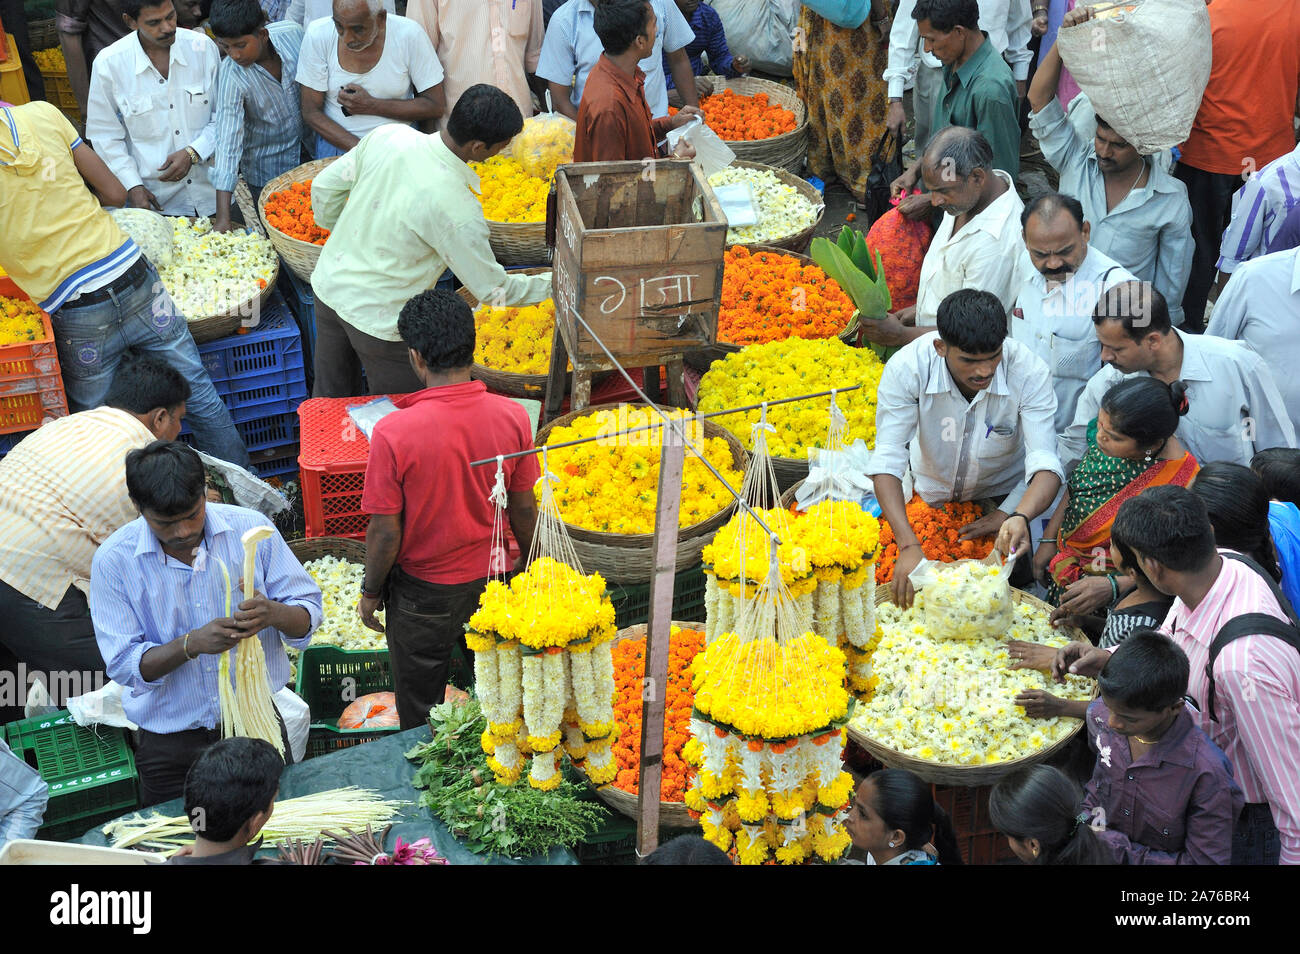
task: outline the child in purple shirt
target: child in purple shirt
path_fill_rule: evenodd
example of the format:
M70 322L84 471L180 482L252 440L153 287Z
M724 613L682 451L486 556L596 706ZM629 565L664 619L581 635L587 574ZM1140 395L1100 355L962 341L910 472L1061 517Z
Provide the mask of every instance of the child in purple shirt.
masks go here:
M1186 655L1171 639L1151 629L1139 629L1129 636L1112 655L1098 677L1100 697L1089 706L1084 723L1097 761L1083 804L1117 864L1230 864L1233 832L1244 798L1225 755L1196 724L1184 700L1190 668Z
M698 77L702 76L704 69L702 55L707 53L710 72L732 79L750 73L751 63L745 56L733 56L730 52L721 18L712 6L699 0L676 0L676 4L694 32L696 39L685 47L694 74ZM676 93L674 80L665 52L664 59L664 68L671 105L681 107L680 94ZM712 84L707 81L696 80L699 96L709 95L713 90Z

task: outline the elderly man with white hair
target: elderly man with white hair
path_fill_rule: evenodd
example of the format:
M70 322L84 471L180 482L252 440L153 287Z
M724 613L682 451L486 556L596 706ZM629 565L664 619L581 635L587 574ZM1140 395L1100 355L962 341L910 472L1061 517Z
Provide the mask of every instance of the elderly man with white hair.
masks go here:
M415 125L427 132L436 128L435 120L444 113L443 71L427 34L414 21L387 12L383 0L333 0L332 18L316 20L307 27L296 76L301 88L303 119L317 134L316 158L339 155L351 149L371 130L392 122Z

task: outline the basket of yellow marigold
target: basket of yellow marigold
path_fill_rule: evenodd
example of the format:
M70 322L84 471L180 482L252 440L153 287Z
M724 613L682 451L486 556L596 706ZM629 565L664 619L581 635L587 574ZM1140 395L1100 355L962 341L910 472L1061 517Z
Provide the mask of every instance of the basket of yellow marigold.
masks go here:
M653 544L657 501L660 449L664 432L660 417L645 405L611 404L592 407L561 416L537 432L536 446L556 445L586 437L600 439L548 451L545 461L557 481L553 486L556 502L583 568L613 582L643 584L654 572ZM713 476L690 448L704 455L733 489L740 490L748 457L740 442L723 428L708 421L700 421L677 409L664 409L672 417L686 416L688 446L684 463L675 568L678 572L694 565L718 529L728 520L736 504L730 491ZM662 426L640 430L656 423Z
M478 195L489 230L490 245L498 262L505 266L535 266L550 260L546 239L546 213L550 184L549 180L528 175L518 160L502 153L481 163L470 163L471 167L478 176L480 187Z
M480 302L467 288L462 287L457 292L475 312L476 340L472 377L485 383L492 392L523 398L542 399L546 390L554 327L554 302L549 299L531 306L494 307ZM521 270L518 274L533 275L549 272L545 267Z

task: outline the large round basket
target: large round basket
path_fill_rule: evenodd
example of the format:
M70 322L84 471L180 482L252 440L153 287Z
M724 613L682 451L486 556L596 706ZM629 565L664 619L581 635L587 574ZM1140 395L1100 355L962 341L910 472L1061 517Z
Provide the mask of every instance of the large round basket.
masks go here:
M313 179L337 157L330 157L305 163L286 173L271 180L263 188L257 202L257 211L269 239L279 254L298 277L309 284L323 246L301 240L290 236L272 226L266 218L265 209L266 201L271 195L284 190L293 184Z
M551 260L546 240L546 222L532 222L512 223L487 220L491 248L498 263L506 267L538 266Z
M795 114L795 130L769 138L758 140L726 141L738 159L779 167L796 174L802 172L806 158L808 139L806 106L794 89L775 82L749 77L724 80L713 79L715 94L721 94L724 89L729 89L737 95L752 96L766 92L770 104L779 105Z
M364 541L337 537L324 536L318 537L297 539L289 542L289 549L302 564L328 556L354 563L364 564L366 549Z
M475 362L471 373L473 378L484 382L492 392L523 398L542 399L545 394L548 377L547 373L537 374L529 374L500 371ZM473 310L479 306L479 301L468 288L462 287L456 292ZM529 268L519 274L532 275L548 272L549 268Z
M279 275L280 256L275 255L271 277L264 288L244 301L219 314L186 321L194 341L198 344L210 342L236 334L247 320L260 314L275 292ZM260 234L254 229L249 227L247 231L252 234Z
M654 573L653 534L622 534L593 531L566 523L576 553L585 572L598 572L610 582L644 584ZM733 503L706 520L679 529L675 568L679 572L693 566L700 560L703 549L730 517L734 509ZM567 425L579 418L602 412L617 414L620 404L595 405L559 417L539 430L535 442L538 447L544 446L553 428ZM734 467L743 473L749 457L740 442L722 427L706 420L701 422L706 438L718 437L726 441L731 452ZM646 405L628 405L630 409L642 410ZM654 438L653 432L646 432L648 438Z
M1074 728L1064 737L1053 744L1021 758L992 764L968 766L942 764L924 760L902 753L872 739L849 725L848 732L851 738L887 767L908 769L925 781L937 784L973 787L991 785L1018 769L1030 766L1049 759L1065 747L1084 724L1079 719ZM1049 614L1054 608L1049 604L1017 589L1012 589L1012 597L1018 603L1026 603ZM875 600L877 605L893 600L888 586L877 586ZM1086 640L1083 632L1072 627L1062 627L1060 631L1071 639Z
M638 817L639 796L629 793L610 784L596 788L597 797L608 806L626 817L633 819ZM668 802L660 801L660 824L662 828L682 829L695 827L698 823L690 817L688 810L683 802ZM619 631L614 640L615 644L626 640L645 638L648 624L638 624ZM673 620L672 625L687 629L703 631L705 624ZM585 773L580 766L574 765L575 770L585 778Z
M756 162L737 160L731 164L736 167L772 172L784 184L794 188L813 205L817 212L814 222L802 231L776 239L769 239L766 244L781 250L805 254L825 211L824 197L809 182L783 168ZM734 242L728 241L727 246L748 244L739 240Z

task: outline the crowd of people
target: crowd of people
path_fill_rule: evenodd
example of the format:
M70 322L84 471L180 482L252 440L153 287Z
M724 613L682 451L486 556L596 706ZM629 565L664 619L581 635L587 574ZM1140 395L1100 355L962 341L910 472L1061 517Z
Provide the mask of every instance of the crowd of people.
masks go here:
M926 503L979 502L983 513L961 536L995 539L1019 586L1039 589L1056 608L1053 619L1090 635L1060 651L1013 642L1014 665L1097 677L1100 697L1086 705L1035 690L1017 698L1029 716L1080 718L1094 767L1082 790L1060 769L1042 765L1006 778L990 795L990 815L1024 863L1300 863L1300 448L1300 392L1289 357L1300 307L1300 6L1286 0L1213 0L1211 76L1189 138L1177 148L1143 156L1090 106L1052 40L1098 15L1069 0L808 0L793 38L792 81L809 108L808 170L865 203L878 143L912 138L917 157L889 184L900 216L932 226L915 304L861 325L870 342L898 348L881 376L870 478L898 547L891 595L907 606L922 551L902 490L908 477ZM239 227L238 181L253 193L309 159L336 157L312 182L314 221L330 231L315 272L315 397L404 394L373 430L363 506L371 516L358 614L371 628L384 607L401 725L414 728L443 696L451 658L491 563L493 474L465 464L532 447L524 411L471 378L475 319L450 282L500 307L550 298L551 276L509 273L494 259L470 164L498 156L534 112L550 108L574 120L576 162L693 157L689 142L668 146L668 132L696 120L714 78L751 73L750 59L729 49L726 18L700 0L408 0L302 0L59 0L58 27L85 122L84 136L48 103L3 108L0 146L0 265L53 319L71 415L36 430L0 462L0 612L20 622L0 635L0 665L103 673L124 687L146 805L212 787L193 773L270 773L262 752L218 758L217 660L242 639L260 636L274 685L287 681L284 646L305 646L321 619L322 596L277 535L258 560L254 597L213 619L211 560L238 563L239 535L265 518L206 499L204 458L176 439L184 415L202 452L241 466L249 457L156 270L104 209L121 205L212 218L218 231ZM958 863L949 820L914 774L888 769L863 780L847 827L871 864ZM194 852L244 860L276 786L262 777L242 783L257 796ZM527 554L535 520L535 457L505 463L505 503L513 538ZM34 787L0 756L0 816ZM1253 27L1262 19L1277 27L1275 55L1259 56ZM1054 173L1031 189L1023 168L1039 155ZM708 849L683 843L665 853L705 864ZM1134 101L1161 108L1153 90L1133 89Z

